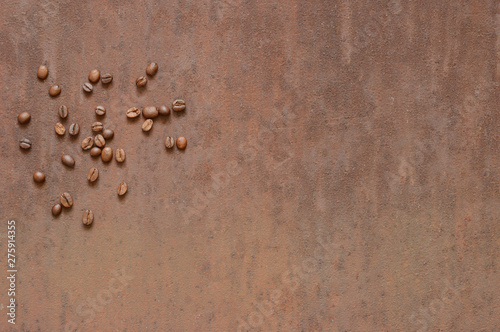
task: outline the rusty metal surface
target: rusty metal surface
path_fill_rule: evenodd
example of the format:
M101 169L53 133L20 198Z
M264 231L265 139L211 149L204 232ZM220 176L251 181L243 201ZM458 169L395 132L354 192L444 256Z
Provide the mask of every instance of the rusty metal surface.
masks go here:
M7 271L0 271L1 331L497 331L500 325L499 236L499 101L500 11L498 1L157 1L4 1L0 2L1 185L0 190L2 270L7 260L7 219L17 220L17 325L7 324ZM93 108L99 104L109 109L103 123L116 131L110 147L126 149L127 159L123 165L93 160L79 145L95 118ZM140 121L128 121L124 113L131 106L170 104L176 98L186 99L187 112L156 121L150 134L143 134ZM70 114L64 125L77 122L83 127L78 139L54 135L58 105L67 104ZM92 68L115 75L111 87L96 86L93 95L84 95L81 86ZM71 193L76 203L54 219L49 210L63 190ZM141 92L134 85L151 60L159 63L159 72ZM162 141L167 135L187 137L186 151L166 151ZM81 218L84 209L93 209L96 220L90 229L83 228ZM25 109L33 115L29 126L18 126L15 116ZM94 165L101 171L96 185L88 185L85 174ZM43 82L36 78L37 67L44 62L50 68L49 78ZM59 162L64 152L76 159L76 167L70 170ZM25 136L34 141L30 152L21 152L17 142ZM32 172L42 170L48 178L44 186L33 183ZM115 191L121 180L129 183L129 193L121 200ZM63 86L60 97L50 98L47 91L54 82Z

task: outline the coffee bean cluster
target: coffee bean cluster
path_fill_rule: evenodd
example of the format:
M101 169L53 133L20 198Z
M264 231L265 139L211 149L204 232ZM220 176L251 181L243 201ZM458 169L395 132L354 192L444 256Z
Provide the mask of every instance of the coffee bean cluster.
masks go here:
M58 216L62 211L62 207L69 208L73 207L73 199L70 193L66 192L62 193L59 198L59 203L57 203L52 207L51 211L54 216Z
M141 114L145 120L142 124L141 128L143 132L149 132L153 127L154 119L161 115L162 116L169 116L171 112L169 107L163 105L158 107L154 106L147 106L141 109L136 107L132 107L127 110L126 113L127 118L132 119L138 118ZM172 149L176 144L178 149L185 149L187 145L187 139L182 136L177 137L177 139L168 135L165 140L165 147L168 149ZM175 100L172 104L172 109L177 112L184 111L186 107L184 101L179 99L180 100Z
M91 70L88 76L88 81L90 82L86 82L82 84L82 90L87 94L91 94L94 90L94 85L98 83L100 79L103 85L106 85L111 83L113 79L113 75L109 73L106 73L102 75L98 69L94 69L92 70Z
M114 153L108 142L114 138L114 132L111 128L107 128L103 120L107 113L106 106L98 105L93 108L98 121L93 122L89 129L90 135L84 138L80 143L83 151L88 151L92 158L100 157L104 163L109 163L115 157L116 162L121 163L125 162L126 154L125 149L117 148ZM137 118L142 114L145 120L141 127L144 132L149 132L153 127L153 119L159 116L169 116L171 112L170 107L163 105L158 107L154 106L148 106L141 108L131 107L126 113L127 117L131 119ZM57 110L59 121L55 123L54 128L56 135L63 137L68 132L70 136L79 136L81 127L78 123L71 123L67 130L63 123L71 116L71 109L66 105L60 105ZM82 84L83 93L91 95L100 79L102 85L109 85L113 80L113 75L109 73L101 74L98 69L92 69L88 76L88 81ZM60 195L57 203L53 205L51 211L54 216L59 216L64 208L70 209L73 205L73 198L70 193L65 192ZM148 77L154 76L158 71L158 63L152 62L146 67L146 76L137 77L136 84L138 88L144 88L148 82ZM182 135L176 138L169 136L165 140L165 147L171 150L176 144L178 149L185 149L188 141ZM75 159L70 155L63 152L61 156L61 162L65 167L72 168L76 166ZM94 215L93 211L86 209L82 217L82 223L86 226L93 225ZM40 65L37 71L37 76L40 81L45 81L49 76L49 68L45 65ZM54 98L60 95L62 90L61 85L54 82L49 86L49 96ZM24 111L17 116L18 123L22 126L28 125L31 120L31 114ZM99 170L95 167L91 167L87 174L88 183L93 183L99 179ZM33 173L33 181L41 186L47 180L44 173L38 170ZM184 111L186 107L184 100L178 99L172 103L172 110L176 112ZM27 138L23 138L19 142L20 149L29 150L32 146L32 142ZM126 194L128 190L127 182L121 182L118 186L117 193L119 197Z
M127 118L132 119L138 118L141 114L145 120L141 125L142 131L149 132L152 128L154 123L154 119L161 115L162 116L169 116L171 112L170 108L164 105L158 107L154 106L147 106L142 109L136 107L132 107L127 110L126 113ZM176 144L178 149L185 149L187 145L187 139L182 136L177 137L177 139L171 136L167 136L164 143L166 148L169 149L173 148ZM184 100L178 99L172 103L172 109L177 112L185 111L186 105Z

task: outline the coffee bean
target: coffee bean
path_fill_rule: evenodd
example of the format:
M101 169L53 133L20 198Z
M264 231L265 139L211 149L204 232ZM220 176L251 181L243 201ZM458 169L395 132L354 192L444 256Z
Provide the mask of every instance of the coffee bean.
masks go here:
M134 107L128 109L126 114L128 118L134 118L138 117L141 113L141 112L138 108Z
M45 176L42 172L38 171L37 171L33 173L33 178L35 182L39 183L43 183L45 180Z
M60 123L56 123L55 127L53 128L55 128L55 132L59 135L61 136L64 135L66 130L65 129L64 125Z
M99 176L99 172L97 168L94 167L90 169L87 175L87 179L89 182L93 182L97 180Z
M74 167L75 163L75 162L74 158L68 155L63 155L61 158L62 163L67 166L70 167Z
M185 102L184 100L178 99L173 102L172 107L173 111L175 111L177 112L185 110L186 107Z
M84 150L88 150L92 148L94 142L93 141L93 137L87 137L82 141L81 146L81 148Z
M57 216L61 213L62 209L62 208L61 204L55 204L52 208L51 210L53 215L56 216Z
M149 119L147 119L142 125L142 129L144 132L148 132L152 128L153 124L153 120Z
M93 223L94 219L94 215L92 211L90 210L85 210L82 217L82 221L85 226L89 226Z
M91 93L93 91L93 87L92 84L88 83L84 83L82 87L83 90L87 93Z
M17 118L19 123L21 124L25 124L29 122L31 118L31 117L30 113L26 112L23 112L19 114Z
M152 119L157 117L158 115L158 109L154 106L146 106L142 111L142 115L147 119Z
M112 160L113 156L113 152L111 148L110 147L106 147L102 150L101 157L102 161L105 162L110 162Z
M104 137L100 134L99 134L94 137L94 144L98 147L102 148L106 143Z
M106 114L106 110L105 107L101 106L97 106L95 109L95 111L96 115L101 116L105 115Z
M109 140L113 138L114 136L114 131L110 129L104 129L102 133L103 137L107 140Z
M63 105L61 105L58 110L59 116L63 119L67 118L69 111L68 113L68 109L67 106Z
M147 66L146 71L147 75L152 76L153 76L157 73L158 69L158 67L157 63L153 62Z
M58 96L61 92L61 88L60 86L56 84L57 85L52 85L49 89L49 95L53 97Z
M124 182L123 182L119 184L117 192L119 196L121 196L125 194L127 192L128 188L127 184Z
M122 149L120 148L116 150L115 155L116 161L122 163L120 162L124 162L126 157L125 151Z
M176 143L178 149L185 149L187 145L187 141L186 138L181 136L177 138Z
M102 130L103 128L103 124L100 122L94 122L91 126L92 131L94 132L98 132Z
M167 106L163 105L159 107L158 111L160 115L166 116L170 115L171 110Z
M20 147L23 149L30 149L32 144L30 140L25 138L20 141Z
M174 147L175 143L175 138L173 137L166 137L165 142L165 144L166 148L170 149Z
M89 81L93 83L97 83L98 82L100 78L100 74L99 70L95 69L93 70L91 70L88 77Z
M48 74L48 68L44 65L40 65L37 71L37 77L42 80L45 80L47 78Z
M112 82L113 78L112 74L108 73L101 75L101 82L104 84L108 84Z
M146 86L147 82L148 81L146 77L142 76L138 78L137 77L136 83L137 87L142 87Z
M70 135L75 136L79 134L80 128L78 124L74 123L70 125L69 130L70 131L68 131Z
M97 157L101 155L102 150L98 147L93 147L90 151L90 155L93 157Z
M71 207L73 204L73 200L70 194L66 192L60 196L60 201L63 206L67 208Z

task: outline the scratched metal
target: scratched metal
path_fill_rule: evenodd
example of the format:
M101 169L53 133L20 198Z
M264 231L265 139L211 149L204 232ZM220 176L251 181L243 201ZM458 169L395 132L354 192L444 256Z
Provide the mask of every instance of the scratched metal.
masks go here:
M5 268L7 219L17 220L17 325L7 324L7 272L0 270L0 331L495 331L500 325L500 242L499 143L500 10L498 1L313 0L309 1L117 1L0 0L0 140L1 267ZM108 109L102 122L116 133L109 146L126 150L127 162L104 164L80 149L80 141L89 134L97 104ZM178 97L186 100L187 111L156 120L149 135L141 132L141 121L129 121L124 114L129 107L168 104ZM53 133L60 104L68 105L70 115L62 124L80 123L81 131L77 139ZM115 75L109 88L97 83L89 96L80 88L93 68ZM54 219L49 210L64 190L74 195L74 206ZM136 89L135 81L154 60L160 69L143 90ZM167 135L187 137L188 149L167 151L162 143ZM85 208L95 211L93 227L85 229L80 219ZM32 114L30 125L19 127L15 116L25 110ZM45 82L35 78L38 65L46 64L51 72ZM71 170L60 163L62 153L73 155L77 165ZM99 168L99 180L92 186L85 178L90 167ZM36 169L46 173L46 184L36 186L31 177ZM57 99L47 96L50 84L59 83L63 91ZM18 141L27 136L34 144L27 153L18 147ZM129 191L121 200L115 191L122 180L128 183Z

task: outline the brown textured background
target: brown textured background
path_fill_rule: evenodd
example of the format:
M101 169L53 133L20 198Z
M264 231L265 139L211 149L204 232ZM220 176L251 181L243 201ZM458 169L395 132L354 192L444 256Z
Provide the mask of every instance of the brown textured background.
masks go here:
M499 149L500 1L405 1L401 0L367 1L227 1L1 1L0 6L0 72L1 82L0 165L1 267L5 267L7 219L17 220L17 326L8 325L5 306L0 310L1 331L202 331L408 331L498 331L500 324L500 238ZM94 160L78 146L95 120L93 108L103 104L109 112L102 122L116 132L109 146L125 148L128 158L123 166ZM142 134L139 121L128 121L124 113L128 107L167 104L180 97L189 105L184 114L156 120L151 134ZM53 127L58 120L57 107L64 102L71 112L65 126L77 121L83 127L77 140L56 137ZM96 68L115 76L109 89L98 84L90 97L80 90L90 70ZM76 203L55 219L49 211L61 192L70 191ZM159 72L141 92L133 84L151 60L159 63ZM162 142L167 135L188 137L186 151L166 151ZM108 299L104 296L118 269L128 277L125 287ZM83 209L95 211L95 225L86 230L80 222ZM0 272L0 304L8 305L6 272ZM85 173L94 165L101 171L97 185L88 185ZM25 109L33 115L29 126L19 127L15 116ZM36 79L36 68L44 62L51 72L45 83ZM75 156L76 168L68 169L59 162L62 152ZM37 169L48 176L45 185L34 185L31 175ZM63 87L60 97L51 99L47 88L56 81ZM31 138L34 147L26 153L18 149L18 139ZM125 199L117 198L116 189L121 180L130 184ZM93 310L86 303L99 298L106 300ZM282 292L276 303L268 306L275 290Z

